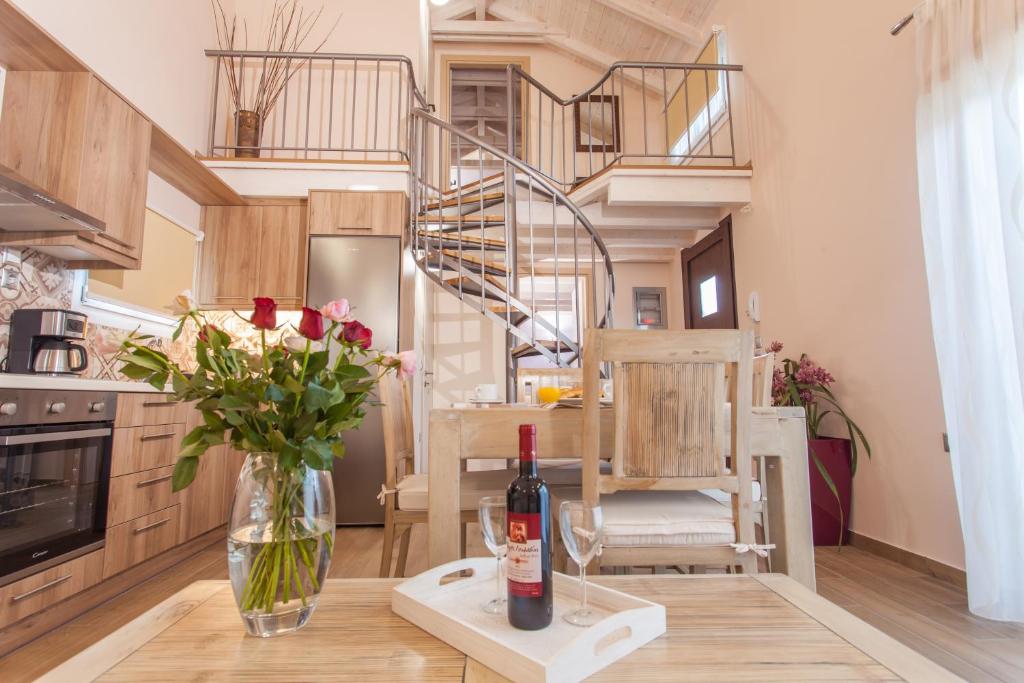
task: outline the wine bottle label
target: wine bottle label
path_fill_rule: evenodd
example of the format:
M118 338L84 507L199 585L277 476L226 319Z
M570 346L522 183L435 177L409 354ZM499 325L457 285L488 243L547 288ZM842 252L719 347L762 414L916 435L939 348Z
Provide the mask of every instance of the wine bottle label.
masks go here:
M508 577L509 591L511 595L523 597L538 597L543 595L542 565L541 518L540 513L508 513L507 547Z

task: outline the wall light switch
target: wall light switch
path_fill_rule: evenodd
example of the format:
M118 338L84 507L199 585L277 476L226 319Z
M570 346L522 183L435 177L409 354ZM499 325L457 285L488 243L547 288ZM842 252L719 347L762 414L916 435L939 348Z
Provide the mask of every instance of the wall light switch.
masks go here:
M946 453L950 453L950 447L948 433L943 432L942 437L943 448Z

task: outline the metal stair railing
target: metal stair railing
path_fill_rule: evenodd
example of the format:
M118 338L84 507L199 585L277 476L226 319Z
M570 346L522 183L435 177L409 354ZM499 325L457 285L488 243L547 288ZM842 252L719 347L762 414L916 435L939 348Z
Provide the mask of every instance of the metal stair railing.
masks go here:
M580 364L584 328L611 326L614 295L614 273L608 249L588 218L557 184L527 163L463 131L420 107L412 111L409 242L418 265L432 281L504 328L506 333L507 397L511 402L515 394L515 371L519 357L538 354L561 368ZM553 306L544 303L548 295L553 296ZM586 287L586 300L580 291Z

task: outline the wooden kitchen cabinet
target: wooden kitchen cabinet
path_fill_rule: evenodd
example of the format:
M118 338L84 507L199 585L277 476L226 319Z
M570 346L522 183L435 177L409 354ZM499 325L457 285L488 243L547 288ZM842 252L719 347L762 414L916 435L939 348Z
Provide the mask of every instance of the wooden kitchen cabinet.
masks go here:
M183 543L216 527L227 523L230 498L223 484L230 446L225 445L211 448L200 457L195 479L191 484L179 493L182 513L178 533L178 542Z
M59 602L96 584L102 580L105 553L104 549L100 549L4 586L0 588L0 628L4 627Z
M105 223L105 232L78 231L37 233L25 232L0 232L0 242L14 246L31 246L62 255L74 267L138 268L141 255L152 124L140 113L91 73L12 71L6 74L0 129L0 163L59 200Z
M309 193L309 231L311 235L372 235L401 236L405 228L407 201L406 193L394 191L324 191L314 190Z
M304 296L305 265L307 253L306 209L305 202L283 205L205 207L203 219L204 237L200 266L199 305L209 309L250 308L253 297L266 296L274 298L281 309L296 309L301 307Z

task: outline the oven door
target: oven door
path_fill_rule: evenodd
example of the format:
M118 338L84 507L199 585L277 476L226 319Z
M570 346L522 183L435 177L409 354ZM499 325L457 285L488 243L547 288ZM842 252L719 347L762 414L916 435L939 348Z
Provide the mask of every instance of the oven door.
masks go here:
M26 573L22 570L41 564L53 565L57 558L70 559L84 550L102 546L105 530L112 433L111 424L94 422L0 429L0 583L5 583Z

